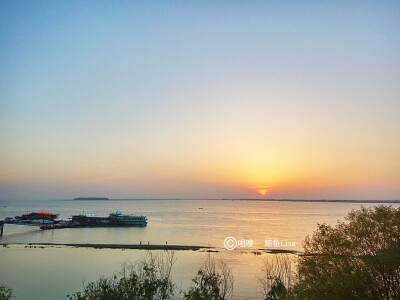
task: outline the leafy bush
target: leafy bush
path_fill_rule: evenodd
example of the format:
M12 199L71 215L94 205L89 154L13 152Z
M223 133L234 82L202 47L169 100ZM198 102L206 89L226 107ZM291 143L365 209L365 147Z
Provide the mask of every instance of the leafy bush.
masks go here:
M12 289L5 287L0 285L0 300L10 300L14 298L13 296Z
M266 299L388 299L400 299L400 209L382 205L368 209L364 208L350 212L346 218L346 222L339 222L335 227L324 224L320 224L312 236L305 239L304 246L305 253L299 257L296 283L285 292L270 294L278 297ZM273 288L282 290L282 287L278 281Z
M185 293L184 298L186 300L228 300L233 298L233 277L229 268L225 261L220 261L217 266L215 259L209 255L204 265L201 267L193 281L193 286Z
M312 237L307 237L304 244L305 255L300 258L299 267L299 285L305 298L318 299L325 298L336 299L398 299L400 295L400 210L385 205L372 208L353 211L346 217L347 222L340 222L334 227L326 225L319 225L317 230Z
M284 284L279 278L275 278L273 282L272 283L271 287L268 291L265 296L265 300L276 300L283 299L287 298L288 294L288 290L286 286Z
M101 278L95 282L91 282L85 286L83 292L78 292L67 297L71 300L160 300L173 299L173 290L174 286L171 280L171 273L172 267L176 260L173 253L168 253L164 256L154 256L150 253L141 261L134 265L128 266L124 266L120 277L116 275L110 278Z
M261 292L265 300L272 300L284 298L286 297L294 275L292 269L292 261L288 254L274 254L274 255L265 257L261 262L261 271L259 276L258 274L258 280L261 288Z

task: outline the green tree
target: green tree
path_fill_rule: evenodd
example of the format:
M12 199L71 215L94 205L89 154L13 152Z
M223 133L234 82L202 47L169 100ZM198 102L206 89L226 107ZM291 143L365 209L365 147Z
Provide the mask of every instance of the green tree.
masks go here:
M174 286L171 279L171 270L176 260L173 253L167 251L165 255L153 256L150 251L144 260L140 261L134 265L128 266L124 266L120 276L115 276L108 278L103 277L94 282L91 282L84 286L83 292L78 292L67 297L71 300L160 300L172 299Z
M1 285L0 286L0 300L9 300L14 299L13 295L12 290L13 289L5 287Z
M364 208L350 212L343 222L339 222L334 226L319 224L316 230L311 237L306 237L304 244L304 254L299 256L296 275L293 282L287 265L280 259L271 260L264 265L264 276L261 281L263 288L263 292L265 300L288 299L381 299L385 300L400 299L400 209L382 205L370 208Z
M371 208L364 208L349 213L345 222L339 222L335 227L324 224L318 225L317 229L311 237L307 237L304 243L304 255L300 256L298 264L298 276L296 285L291 289L298 299L400 299L400 209L384 205Z
M192 286L184 295L184 300L229 300L233 298L233 277L230 269L225 261L220 261L218 266L214 258L209 255L205 263L198 272L196 277L192 280L193 284Z
M288 290L282 281L278 278L276 278L273 282L270 288L265 297L265 300L276 300L283 299L287 298L288 294Z
M291 285L291 281L293 280L292 261L288 254L274 254L261 259L261 268L260 273L257 277L261 288L261 294L265 300L272 300L284 298L288 295L288 289Z

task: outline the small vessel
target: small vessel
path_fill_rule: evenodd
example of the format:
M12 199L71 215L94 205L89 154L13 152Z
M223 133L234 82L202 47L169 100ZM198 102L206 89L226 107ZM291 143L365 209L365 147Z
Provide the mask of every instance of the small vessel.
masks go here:
M147 220L146 216L138 215L123 215L122 212L118 211L115 213L111 213L109 216L110 219L122 224L133 226L146 226L147 224Z
M17 219L12 217L7 217L3 220L5 224L12 224L17 222Z
M147 220L146 216L136 215L123 215L121 211L117 211L116 213L110 213L108 217L99 217L94 214L76 215L72 216L71 224L70 225L74 227L117 227L134 226L138 226L142 227L147 226Z

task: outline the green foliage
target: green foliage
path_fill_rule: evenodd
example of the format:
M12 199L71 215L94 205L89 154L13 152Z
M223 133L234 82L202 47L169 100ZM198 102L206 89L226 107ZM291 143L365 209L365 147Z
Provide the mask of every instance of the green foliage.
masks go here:
M215 260L209 255L205 263L198 272L196 277L192 280L193 284L191 288L184 295L184 300L225 300L232 299L233 295L233 276L231 275L231 271L228 267L225 262L221 262L219 266L217 267Z
M299 257L295 284L290 284L291 275L288 271L288 264L283 258L276 257L264 263L264 276L259 277L266 300L301 299L317 300L322 299L400 299L400 209L382 205L368 209L364 208L349 213L345 222L340 222L335 226L320 224L312 236L305 239L304 246L304 254Z
M274 300L285 299L288 295L288 291L283 282L278 278L276 278L273 283L270 290L268 292L266 296L265 300Z
M71 300L149 300L158 299L163 300L172 299L174 286L170 278L172 266L176 261L173 254L167 253L167 257L154 257L150 252L146 258L134 266L124 267L121 276L114 276L110 278L101 278L95 282L91 282L85 286L83 292L78 292L67 297Z
M389 206L378 206L370 209L363 208L348 214L345 222L340 222L334 227L324 224L320 225L311 237L307 237L304 243L305 254L300 257L298 268L298 283L290 290L300 299L400 299L400 208L396 209Z
M5 287L0 285L0 300L10 300L14 298L13 296L12 289Z
M285 297L287 293L287 288L290 287L291 283L293 279L292 264L292 260L288 254L273 254L275 255L268 256L264 258L260 261L261 267L260 274L257 276L263 297L263 298L267 300L280 299Z

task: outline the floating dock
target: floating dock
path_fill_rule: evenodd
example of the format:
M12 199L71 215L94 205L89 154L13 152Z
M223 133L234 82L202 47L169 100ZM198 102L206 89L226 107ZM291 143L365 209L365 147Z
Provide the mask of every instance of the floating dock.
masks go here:
M94 214L87 214L75 215L68 220L55 220L60 215L56 214L51 214L48 212L40 212L27 214L13 218L12 217L8 217L1 221L1 234L3 234L3 227L4 223L9 224L21 225L38 226L43 230L55 229L72 228L99 227L143 227L147 226L147 220L146 216L140 215L125 215L118 211L115 213L110 213L108 217L98 217Z

